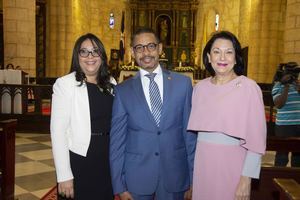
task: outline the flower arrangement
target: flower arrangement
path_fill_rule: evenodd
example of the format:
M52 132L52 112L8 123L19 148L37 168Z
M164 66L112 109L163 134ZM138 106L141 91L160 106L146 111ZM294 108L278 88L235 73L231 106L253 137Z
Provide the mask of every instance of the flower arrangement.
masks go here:
M129 65L122 65L121 67L120 65L120 70L123 71L138 71L139 69L139 67L134 65L135 66Z
M194 68L189 66L185 66L183 67L176 67L172 70L174 71L177 72L193 72L194 70Z

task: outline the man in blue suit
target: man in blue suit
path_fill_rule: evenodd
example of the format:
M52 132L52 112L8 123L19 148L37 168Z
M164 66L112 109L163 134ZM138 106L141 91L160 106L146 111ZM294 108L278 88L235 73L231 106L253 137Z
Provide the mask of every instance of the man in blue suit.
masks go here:
M110 160L112 181L114 193L119 195L122 200L167 200L183 200L184 196L191 193L190 189L192 182L193 164L196 141L196 135L186 131L191 104L191 100L192 86L190 78L179 74L162 69L159 63L159 56L162 51L162 46L156 33L151 28L143 28L138 30L133 34L131 46L132 54L136 62L140 67L140 71L133 77L118 85L115 89L115 95L113 107L112 126L110 134Z

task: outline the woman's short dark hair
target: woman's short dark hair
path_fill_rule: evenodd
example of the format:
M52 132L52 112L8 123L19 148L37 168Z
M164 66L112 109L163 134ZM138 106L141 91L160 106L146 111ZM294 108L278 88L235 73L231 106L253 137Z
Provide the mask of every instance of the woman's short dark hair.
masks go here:
M214 33L207 43L203 51L202 57L206 70L208 70L213 77L215 75L215 71L214 70L209 62L207 54L210 54L213 43L218 39L223 39L231 41L233 45L233 47L235 51L235 55L236 63L233 68L234 72L238 75L243 75L244 71L244 61L242 55L242 51L240 43L237 38L233 33L226 31L222 31Z
M144 33L150 33L154 35L157 43L160 43L160 40L157 34L152 28L146 27L141 27L139 28L132 34L131 39L131 47L133 47L134 40L136 36Z
M76 40L73 50L71 66L70 73L75 72L76 81L80 81L80 86L82 85L86 78L86 77L80 66L79 61L79 51L83 42L87 40L90 40L94 47L95 48L99 49L100 53L101 64L97 75L97 83L102 89L103 87L103 91L111 91L112 85L110 82L110 75L108 70L107 57L103 44L98 37L93 34L89 33L83 35Z

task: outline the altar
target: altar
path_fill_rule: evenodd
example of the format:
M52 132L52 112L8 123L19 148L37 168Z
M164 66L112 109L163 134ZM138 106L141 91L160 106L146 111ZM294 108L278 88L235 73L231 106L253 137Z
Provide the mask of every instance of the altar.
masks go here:
M133 33L139 28L144 27L150 27L155 30L163 46L162 56L165 60L164 64L167 69L171 69L178 64L179 61L193 66L195 63L195 44L197 28L196 30L197 23L196 20L198 4L198 0L187 1L177 0L173 0L170 7L170 1L153 0L149 1L130 0L128 1L131 13L131 22L130 26Z
M20 89L16 89L13 91L10 90L10 87L3 87L1 91L1 113L10 114L22 114L22 93ZM26 84L28 81L28 74L21 70L5 69L4 70L0 70L0 84ZM13 101L13 106L12 104Z

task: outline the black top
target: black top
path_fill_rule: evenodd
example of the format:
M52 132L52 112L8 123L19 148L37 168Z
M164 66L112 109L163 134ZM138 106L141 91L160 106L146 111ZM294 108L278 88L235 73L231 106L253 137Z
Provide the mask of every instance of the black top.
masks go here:
M104 200L113 200L113 195L110 172L109 161L109 135L105 134L101 135L96 133L107 133L110 131L113 99L113 96L109 94L105 94L98 89L97 84L87 83L90 110L91 128L92 133L88 151L86 157L70 152L71 169L74 176L74 190L75 200L103 199Z
M113 100L113 96L110 94L103 93L100 89L96 84L90 83L87 82L88 93L89 99L90 110L91 126L92 133L106 132L110 132L111 122L112 106Z

